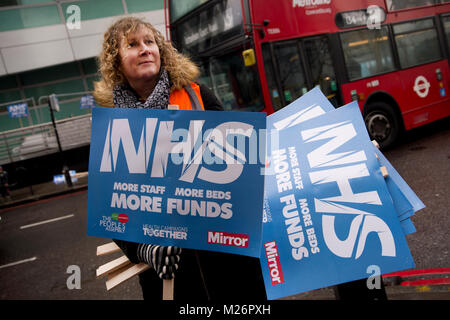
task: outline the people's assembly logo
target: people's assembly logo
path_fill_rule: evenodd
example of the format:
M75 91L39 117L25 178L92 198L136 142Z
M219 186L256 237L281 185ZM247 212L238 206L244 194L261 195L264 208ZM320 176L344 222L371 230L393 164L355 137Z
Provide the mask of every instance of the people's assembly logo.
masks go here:
M124 224L129 221L129 217L125 214L121 213L123 214L113 213L111 216L113 220L121 222L123 224Z
M112 213L111 216L102 216L102 220L99 221L100 226L104 227L106 231L114 232L119 233L124 233L125 231L125 224L129 221L129 217L125 214L121 213L122 214L116 213Z
M430 86L432 86L430 84L424 76L418 76L415 80L414 86L413 90L416 92L419 97L424 98L428 95Z

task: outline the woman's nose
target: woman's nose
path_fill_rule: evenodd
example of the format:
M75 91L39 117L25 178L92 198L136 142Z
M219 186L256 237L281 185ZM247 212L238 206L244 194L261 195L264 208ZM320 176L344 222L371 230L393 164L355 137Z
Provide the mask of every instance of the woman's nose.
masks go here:
M141 43L140 48L140 55L146 55L150 53L150 50L149 45L148 47L145 43Z

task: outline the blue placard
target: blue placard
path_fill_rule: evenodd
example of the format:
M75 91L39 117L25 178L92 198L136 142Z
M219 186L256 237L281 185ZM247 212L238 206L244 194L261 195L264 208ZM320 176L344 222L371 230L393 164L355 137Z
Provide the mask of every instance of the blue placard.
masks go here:
M95 103L94 98L92 95L89 95L81 97L80 102L80 109L84 109L93 108L95 107Z
M21 103L23 104L8 105L7 107L10 118L17 118L28 117L28 107L27 103Z
M379 158L381 165L386 166L388 172L388 176L386 180L388 187L399 215L400 216L404 214L412 209L414 213L426 207L424 204L404 180L387 159L381 152L379 149L374 149Z
M59 184L66 183L66 179L64 174L60 174L58 175L54 175L53 178L53 183L55 184ZM77 182L78 180L78 178L76 176L76 171L74 170L70 170L69 172L71 179L72 182Z
M424 204L407 184L400 175L381 152L381 151L375 148L375 152L377 155L381 164L387 168L388 175L385 179L387 186L391 196L401 225L405 235L417 232L410 218L418 211L426 207Z
M411 234L416 232L417 231L412 221L408 217L408 219L401 220L400 223L403 231L405 235Z
M269 116L267 125L270 132L269 138L272 140L272 148L274 148L273 143L279 141L278 131L288 127L293 126L319 116L335 109L329 101L323 94L317 86L312 90L284 108ZM405 220L410 217L416 212L426 207L422 202L390 163L380 150L373 146L373 150L378 156L380 165L386 167L389 175L385 179L388 188L400 221ZM414 228L408 228L409 232Z
M273 114L267 117L267 129L270 130L272 135L277 133L276 131L291 127L324 114L329 111L334 110L334 108L327 98L323 94L318 87L315 87L300 98Z
M297 103L302 105L296 110L297 116L285 122L279 134L278 145L274 149L272 136L268 138L268 145L270 164L265 183L265 211L263 229L263 243L261 255L261 263L268 299L275 299L307 291L369 277L368 267L375 264L383 274L410 268L414 265L405 237L373 149L373 145L368 136L356 102L305 121L298 120L301 113L308 109L313 110L311 102L319 101L321 94L313 92L305 103L300 98ZM271 128L283 119L269 116L267 127ZM325 104L315 103L323 108ZM294 126L292 119L297 119Z
M89 167L88 220L87 231L89 235L131 241L232 253L256 257L260 255L261 243L264 179L261 171L265 163L265 114L248 112L217 112L103 108L95 107L92 114L92 128Z

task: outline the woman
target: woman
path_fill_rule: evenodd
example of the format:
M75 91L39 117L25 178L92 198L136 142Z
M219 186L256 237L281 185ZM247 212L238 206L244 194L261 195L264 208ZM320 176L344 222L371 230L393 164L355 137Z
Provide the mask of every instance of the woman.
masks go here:
M112 25L105 33L102 52L99 58L100 72L103 78L95 84L94 97L99 105L103 106L125 108L123 107L146 108L166 108L171 99L176 99L182 89L193 82L199 74L198 67L188 59L176 51L151 24L136 18L129 17L121 19ZM221 104L206 86L199 85L201 97L207 110L222 110Z
M94 97L99 105L120 108L155 108L164 109L173 104L177 105L182 109L222 110L221 104L207 87L193 82L199 74L198 68L186 57L178 53L151 24L134 17L121 18L105 32L102 54L99 58L101 80L95 84ZM181 249L174 247L166 247L115 240L132 263L146 262L153 268L139 275L144 299L153 299L160 300L162 296L162 279L171 279L176 275L174 286L174 299L179 300L216 300L245 298L246 299L266 299L261 271L258 259L235 255L196 250Z

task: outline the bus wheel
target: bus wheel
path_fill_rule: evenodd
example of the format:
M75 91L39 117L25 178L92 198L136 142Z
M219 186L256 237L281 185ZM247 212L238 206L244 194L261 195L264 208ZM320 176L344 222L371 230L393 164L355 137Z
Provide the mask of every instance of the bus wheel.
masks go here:
M369 105L368 105L364 112L364 118L367 129L371 139L375 139L379 144L382 149L388 148L394 144L398 138L401 132L402 124L393 107L386 103L382 102L375 102Z

